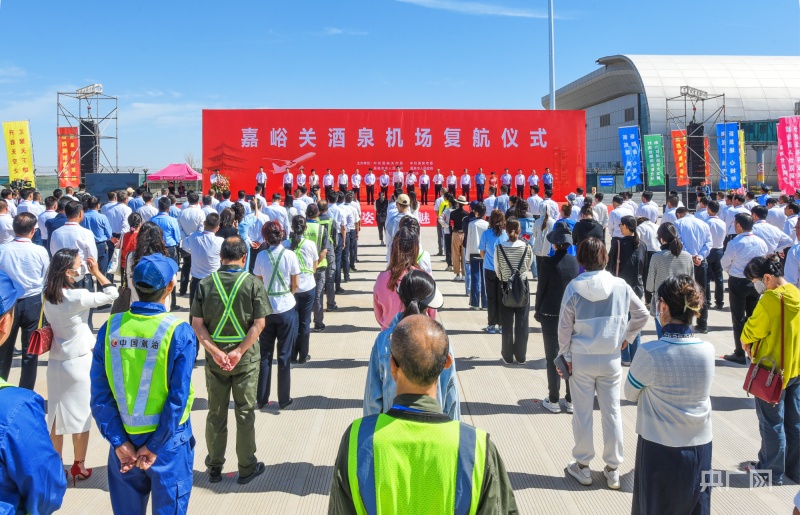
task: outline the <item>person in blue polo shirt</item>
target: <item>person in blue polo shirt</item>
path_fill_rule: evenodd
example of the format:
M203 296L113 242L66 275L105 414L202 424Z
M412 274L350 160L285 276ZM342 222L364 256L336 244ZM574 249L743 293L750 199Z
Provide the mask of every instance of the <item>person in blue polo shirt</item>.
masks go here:
M162 255L154 254L142 258L133 271L133 285L140 300L132 304L130 311L113 315L99 331L91 369L92 394L91 399L92 412L100 432L111 445L109 454L108 483L113 512L117 514L144 514L150 497L153 513L186 513L192 486L195 441L189 416L194 396L190 378L196 355L196 336L190 325L165 311L164 301L176 286L175 275L179 269L174 260Z
M61 460L53 447L45 419L44 400L32 390L14 387L0 378L0 513L51 514L60 508L66 489L66 477ZM0 345L6 343L13 324L15 302L23 295L23 287L14 281L4 272L0 271Z
M108 270L108 265L110 257L109 253L108 242L112 237L112 231L110 221L105 215L100 212L100 200L96 197L90 197L86 202L84 218L80 223L81 226L92 231L95 240L97 251L97 260L100 271L105 275Z

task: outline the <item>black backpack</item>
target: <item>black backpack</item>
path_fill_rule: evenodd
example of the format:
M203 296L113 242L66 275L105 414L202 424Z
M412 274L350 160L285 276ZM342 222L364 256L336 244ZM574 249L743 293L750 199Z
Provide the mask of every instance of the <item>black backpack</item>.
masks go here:
M512 270L512 275L502 284L502 302L506 307L515 308L523 307L529 304L529 284L527 280L527 270L522 269L527 253L527 248L523 253L519 263L516 269L512 266L504 250L502 245L498 245L498 249L505 260L508 267Z

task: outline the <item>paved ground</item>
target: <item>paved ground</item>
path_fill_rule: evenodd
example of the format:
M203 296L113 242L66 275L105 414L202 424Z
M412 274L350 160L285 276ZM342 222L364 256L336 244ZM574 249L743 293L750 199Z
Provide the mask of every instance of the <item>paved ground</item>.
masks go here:
M359 268L338 300L340 311L326 314L327 331L311 335L311 362L292 369L294 406L286 411L270 410L257 416L258 457L268 465L266 473L245 487L236 485L234 439L230 437L225 479L217 485L209 484L203 465L206 449L204 436L207 405L203 367L198 367L192 376L197 395L191 416L197 438L194 485L190 507L192 513L242 513L261 505L263 513L325 513L336 451L343 431L352 420L361 416L365 376L370 349L378 330L372 311L372 288L376 274L385 268L385 248L376 246L377 236L371 228L362 233ZM500 336L483 333L486 313L469 311L463 283L452 283L452 274L445 272L443 258L434 257L435 276L447 301L440 314L456 354L464 421L489 431L505 461L521 513L630 513L636 440L635 427L636 406L624 400L625 462L622 466L622 492L606 489L599 457L592 462L594 486L583 487L565 473L565 466L571 459L572 436L570 414L549 414L539 403L546 392L546 376L540 327L533 320L525 366L502 366L499 362ZM760 443L753 401L742 392L744 368L718 360L712 396L714 433L713 465L716 470L731 473L729 488L716 488L712 496L712 509L717 513L790 513L797 485L749 490L749 477L738 472L741 462L755 459ZM106 476L108 446L94 427L86 464L96 470L92 478L68 489L62 513L110 513ZM732 332L728 310L710 312L710 339L720 356L732 349ZM423 247L436 253L434 229L423 229ZM42 362L36 390L47 398L45 370L46 362ZM595 418L595 445L600 455L599 412ZM652 319L644 334L644 341L656 338ZM71 442L65 441L65 463L72 463ZM95 323L98 328L108 314L98 314ZM9 380L17 382L19 370L15 367ZM189 299L182 298L178 304L185 307ZM230 427L235 426L231 412ZM179 314L188 319L187 311Z

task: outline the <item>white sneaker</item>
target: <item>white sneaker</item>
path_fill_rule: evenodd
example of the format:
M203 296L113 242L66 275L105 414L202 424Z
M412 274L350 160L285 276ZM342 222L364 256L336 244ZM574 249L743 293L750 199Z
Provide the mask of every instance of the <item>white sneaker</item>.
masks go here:
M574 413L573 404L570 402L565 401L566 412L569 414L573 414Z
M557 401L554 403L550 402L546 397L542 402L543 407L552 413L558 414L562 412L559 402Z
M620 488L619 469L611 471L606 467L604 467L603 473L607 481L608 487L613 490L619 490Z
M592 480L590 471L589 467L580 468L578 463L575 460L568 465L567 469L568 473L576 479L581 485L588 486L592 485Z

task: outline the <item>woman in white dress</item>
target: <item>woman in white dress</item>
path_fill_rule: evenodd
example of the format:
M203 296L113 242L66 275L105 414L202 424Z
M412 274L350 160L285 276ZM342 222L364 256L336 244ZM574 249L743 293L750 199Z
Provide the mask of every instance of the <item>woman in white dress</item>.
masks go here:
M88 446L91 423L90 395L91 391L90 372L92 361L92 348L97 340L87 324L91 309L112 303L118 296L118 291L100 271L97 261L88 258L84 264L76 249L65 248L58 251L53 257L47 274L44 295L44 313L53 331L53 339L48 361L47 374L47 387L49 395L47 406L47 423L51 430L51 437L55 450L62 455L63 435L72 435L74 450L74 463L70 470L73 480L90 478L93 469L86 469L84 463ZM86 269L93 275L102 291L93 292L83 289L74 289L75 282L82 279Z

